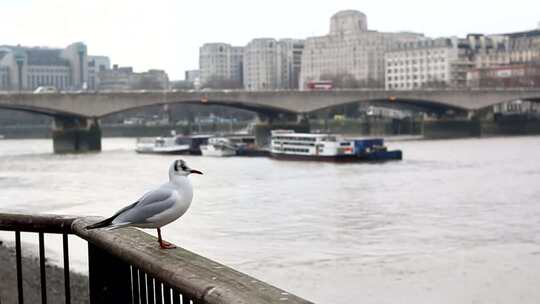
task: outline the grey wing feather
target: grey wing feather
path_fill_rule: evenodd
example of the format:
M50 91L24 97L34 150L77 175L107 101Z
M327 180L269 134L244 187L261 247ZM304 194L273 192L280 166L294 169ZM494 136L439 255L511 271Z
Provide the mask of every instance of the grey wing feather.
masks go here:
M146 193L137 203L123 209L114 220L112 224L119 223L145 223L148 218L160 213L174 205L175 201L172 197L173 192L171 190L160 188Z

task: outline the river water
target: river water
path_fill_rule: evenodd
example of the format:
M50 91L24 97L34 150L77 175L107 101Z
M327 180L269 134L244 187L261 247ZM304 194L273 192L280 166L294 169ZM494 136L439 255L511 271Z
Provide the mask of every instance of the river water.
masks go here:
M379 164L342 164L311 162L286 162L263 158L216 158L189 156L183 157L191 167L204 171L204 176L191 176L195 191L194 203L186 215L163 229L165 239L313 301L325 303L540 303L540 157L540 137L391 142L390 147L404 150L404 161ZM102 153L74 155L53 155L51 140L0 140L0 211L57 213L62 214L107 216L137 199L139 195L166 180L168 166L175 156L138 155L133 151L134 139L105 139ZM78 244L71 257L77 268L84 270L83 245ZM55 255L54 240L48 252Z

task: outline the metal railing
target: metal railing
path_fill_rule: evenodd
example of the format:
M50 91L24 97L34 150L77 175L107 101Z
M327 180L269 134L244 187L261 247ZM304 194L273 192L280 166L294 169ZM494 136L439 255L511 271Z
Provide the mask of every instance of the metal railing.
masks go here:
M28 215L0 213L0 230L14 231L15 241L18 299L20 304L24 303L22 267L21 232L33 232L38 234L39 257L42 304L47 303L47 293L44 233L62 234L65 299L66 304L71 304L68 235L76 235L88 242L89 287L91 304L104 303L125 303L142 304L171 303L194 304L263 303L306 304L310 302L237 271L184 249L160 250L155 238L137 229L129 228L110 231L84 229L89 224L95 222L98 218L83 218L49 215Z

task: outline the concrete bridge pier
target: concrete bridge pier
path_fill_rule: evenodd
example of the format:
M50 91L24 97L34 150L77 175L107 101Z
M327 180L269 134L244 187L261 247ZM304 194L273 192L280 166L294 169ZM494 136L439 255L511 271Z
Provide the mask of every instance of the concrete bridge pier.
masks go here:
M53 141L54 153L71 153L101 151L101 130L99 124L99 120L96 118L58 116L54 118L52 135Z

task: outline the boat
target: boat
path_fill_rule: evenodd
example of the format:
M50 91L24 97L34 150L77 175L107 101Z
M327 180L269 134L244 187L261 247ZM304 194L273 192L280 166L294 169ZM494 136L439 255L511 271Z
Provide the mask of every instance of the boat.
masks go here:
M270 153L271 157L278 159L305 160L333 161L340 162L374 161L393 160L402 160L402 151L398 150L388 151L382 138L356 139L347 139L331 134L297 133L291 130L274 130L271 134L271 142Z
M201 152L203 156L232 156L236 155L237 148L228 138L224 137L213 137L208 139L208 144L200 146Z
M255 136L245 135L239 135L235 134L233 135L223 136L210 138L207 145L201 145L201 151L204 156L268 156L269 152L266 150L260 149L255 145Z
M137 138L136 147L135 151L139 153L168 154L180 154L201 155L200 146L206 144L210 136L206 135L182 136L184 135L174 135L169 137Z

